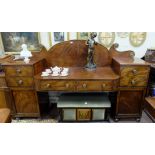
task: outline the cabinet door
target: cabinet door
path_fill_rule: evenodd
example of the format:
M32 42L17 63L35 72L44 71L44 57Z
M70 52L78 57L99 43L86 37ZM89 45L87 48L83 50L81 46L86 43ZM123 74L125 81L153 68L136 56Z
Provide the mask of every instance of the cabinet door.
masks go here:
M5 91L1 90L0 91L0 108L7 108L6 99L5 95Z
M142 110L143 94L143 90L136 90L132 91L128 90L123 90L118 93L118 101L116 109L116 114L117 116L128 117L139 117L141 114Z
M30 117L28 116L32 117L35 116L39 116L39 108L36 95L36 92L32 90L13 90L13 94L16 110L18 116L25 116Z

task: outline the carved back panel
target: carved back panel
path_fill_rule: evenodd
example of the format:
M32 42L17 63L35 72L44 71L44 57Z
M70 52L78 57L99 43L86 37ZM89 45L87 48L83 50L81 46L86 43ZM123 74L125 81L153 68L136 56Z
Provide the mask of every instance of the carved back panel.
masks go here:
M82 40L69 40L71 41L67 41L59 43L50 48L48 51L43 47L40 53L34 53L35 58L39 57L44 58L46 59L47 65L48 67L55 66L74 67L83 67L87 64L88 46L86 45L86 41ZM96 46L95 44L94 60L97 66L97 67L110 66L112 61L112 57L115 56L119 55L119 57L123 56L124 57L130 57L130 51L124 52L120 52L116 50L115 49L114 47L109 50L105 47L100 44L97 44Z
M87 54L88 49L87 45L86 45L84 40L74 40L70 41L66 41L55 45L47 51L44 47L40 53L40 57L44 57L46 59L48 67L49 66L58 66L77 67L82 67L86 65L87 61L87 57L88 53ZM98 67L111 65L110 64L111 62L111 58L110 58L108 49L103 46L99 44L95 46L95 48L94 59Z

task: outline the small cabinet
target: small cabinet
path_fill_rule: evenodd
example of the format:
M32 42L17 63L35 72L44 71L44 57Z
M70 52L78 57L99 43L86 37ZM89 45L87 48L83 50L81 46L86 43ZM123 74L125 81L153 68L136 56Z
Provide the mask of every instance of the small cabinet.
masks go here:
M142 106L143 100L144 96L143 98L144 91L142 90L121 90L123 91L119 91L117 97L116 112L115 117L116 121L120 118L136 118L137 120L137 122L140 118L142 113Z
M3 65L4 71L5 73L6 87L8 87L10 91L10 93L12 97L12 103L14 108L14 112L13 116L16 117L40 117L40 113L38 100L35 88L34 77L34 76L40 72L44 69L44 60L42 59L31 59L29 63L30 64L26 64L22 61L13 61L11 57L9 57L5 62ZM2 83L4 86L4 81L1 80L0 83Z
M17 116L18 117L22 116L22 117L26 116L24 117L36 117L40 116L39 108L38 106L36 92L33 90L13 90L13 98L14 98Z

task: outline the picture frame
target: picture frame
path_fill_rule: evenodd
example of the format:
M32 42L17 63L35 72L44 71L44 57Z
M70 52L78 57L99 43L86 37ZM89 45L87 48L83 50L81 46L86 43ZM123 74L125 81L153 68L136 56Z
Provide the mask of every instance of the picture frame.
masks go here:
M0 35L0 37L2 44L3 49L5 54L19 54L22 49L21 46L23 44L27 44L29 50L34 52L35 51L40 51L42 46L41 44L40 33L38 32L1 32Z
M115 32L99 32L98 36L98 40L100 44L101 44L107 48L109 48L113 45L111 44L114 44L115 38Z
M61 42L69 40L68 39L68 32L49 32L49 36L50 46L52 46L56 44Z
M129 40L130 44L134 47L139 47L144 44L145 40L146 42L147 33L145 32L130 32L129 36Z
M77 32L77 39L80 40L87 40L89 38L90 34L90 32Z
M64 32L53 32L54 36L54 41L57 42L61 42L65 40L64 36Z

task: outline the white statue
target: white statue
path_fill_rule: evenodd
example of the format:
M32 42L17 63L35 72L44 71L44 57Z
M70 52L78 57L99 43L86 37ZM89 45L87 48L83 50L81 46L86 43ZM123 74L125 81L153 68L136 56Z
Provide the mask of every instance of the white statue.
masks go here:
M26 58L32 57L31 50L30 52L27 48L27 45L26 44L22 44L21 48L22 46L22 51L20 52L20 56Z

